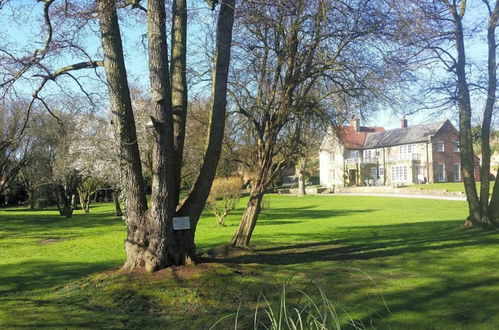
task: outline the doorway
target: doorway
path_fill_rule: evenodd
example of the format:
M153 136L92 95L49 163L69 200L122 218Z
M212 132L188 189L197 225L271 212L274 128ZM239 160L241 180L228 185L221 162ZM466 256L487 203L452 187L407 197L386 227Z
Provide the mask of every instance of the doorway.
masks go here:
M355 185L357 182L356 177L357 179L357 170L355 169L349 169L348 173L349 181L349 185Z

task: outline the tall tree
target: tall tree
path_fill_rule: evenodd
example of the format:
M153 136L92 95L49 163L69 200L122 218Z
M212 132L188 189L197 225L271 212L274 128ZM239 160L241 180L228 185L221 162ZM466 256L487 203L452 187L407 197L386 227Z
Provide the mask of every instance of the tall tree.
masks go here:
M114 118L120 143L122 165L124 176L124 193L126 197L126 217L128 232L125 244L127 253L126 269L137 269L156 270L172 265L181 265L196 260L194 238L196 225L209 193L220 154L226 110L226 91L235 0L226 0L221 2L217 31L216 51L212 87L212 112L206 150L203 164L193 189L183 203L177 206L179 192L176 187L179 179L175 166L182 163L174 159L175 143L174 114L167 49L164 1L149 1L147 11L149 54L149 67L152 95L151 116L154 132L153 165L151 208L148 208L144 190L141 165L124 60L118 20L114 2L100 0L99 5L99 17L104 55L104 60ZM184 230L174 230L173 218L180 215L189 217L190 229ZM181 31L173 34L173 46L181 47L185 44L177 39L186 34L185 25L174 26ZM176 0L176 9L186 7ZM185 61L180 54L179 62ZM176 54L177 48L171 53ZM183 130L177 127L177 132Z
M367 44L379 34L384 24L373 1L369 1L302 0L294 1L274 0L265 2L249 0L244 2L241 11L241 27L238 32L237 63L238 69L230 91L236 110L245 121L251 135L253 148L252 156L245 160L251 169L252 179L249 200L236 233L230 243L236 247L246 247L250 240L258 218L265 189L280 172L283 167L298 154L303 127L301 120L308 118L323 122L329 122L334 109L330 109L330 113L320 112L320 106L331 94L349 94L361 97L370 91L369 81L382 81L380 57Z
M497 46L495 32L499 17L499 3L492 4L490 0L481 0L486 10L478 10L477 13L485 13L484 21L487 25L482 29L467 26L465 16L470 10L468 0L439 0L417 1L410 0L402 2L393 2L400 21L398 36L405 47L403 51L410 49L409 54L423 63L440 63L445 71L440 71L440 77L445 77L445 72L452 74L450 80L440 81L438 86L432 86L432 92L437 94L446 93L451 95L441 106L456 106L459 113L460 151L462 174L469 208L469 212L465 225L469 226L482 225L489 226L499 215L499 189L489 202L490 176L490 135L491 121L496 101L497 78L496 51ZM476 31L486 30L487 50L487 76L483 79L487 83L478 89L487 91L481 128L481 149L480 192L476 189L475 169L476 163L473 145L472 122L473 107L472 100L472 86L479 86L481 82L475 82L478 73L470 68L470 57L466 47L467 42L476 42Z
M14 180L18 174L27 164L32 148L32 139L24 133L27 123L26 119L22 111L23 107L22 103L0 104L0 121L2 124L0 130L0 195L5 191Z
M183 265L196 259L194 239L197 223L208 196L218 163L224 131L226 108L226 95L234 16L235 0L209 1L213 10L219 2L219 7L213 68L210 113L210 121L202 166L192 189L184 201L179 201L180 174L185 142L185 120L187 108L186 68L187 26L187 9L185 0L173 0L171 48L167 44L167 20L165 0L149 0L145 9L139 1L124 1L98 0L94 3L84 3L69 0L65 1L43 0L41 32L45 34L43 47L32 52L22 54L17 50L11 51L8 43L0 42L0 59L12 66L12 70L1 73L0 90L9 92L24 79L39 79L26 113L29 114L34 104L41 104L51 112L49 99L44 96L44 87L60 83L64 78L73 81L75 88L80 89L92 104L94 93L86 90L91 81L80 71L86 69L98 70L102 65L105 70L114 127L119 145L122 197L125 206L124 215L128 230L125 245L127 260L123 269L143 269L151 271L174 265ZM142 161L137 140L137 132L125 65L118 10L129 10L130 6L144 12L147 18L148 60L151 94L150 118L152 123L153 146L152 151L152 191L150 208L147 202L142 169ZM79 44L81 31L91 30L92 21L96 17L100 26L103 61L96 61L91 58L88 51ZM62 54L70 49L72 57L84 55L85 61L67 65L57 69L55 58L67 60ZM174 217L189 217L190 229L174 230ZM62 56L49 57L52 51ZM170 64L169 55L173 58Z

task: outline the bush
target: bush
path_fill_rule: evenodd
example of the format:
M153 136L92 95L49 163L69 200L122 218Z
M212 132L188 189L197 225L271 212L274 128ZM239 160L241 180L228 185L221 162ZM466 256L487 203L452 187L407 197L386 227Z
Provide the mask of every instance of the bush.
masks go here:
M225 225L225 219L230 212L235 208L240 199L243 182L240 177L228 177L224 178L218 178L213 181L212 187L205 207L216 217L218 225L223 226Z

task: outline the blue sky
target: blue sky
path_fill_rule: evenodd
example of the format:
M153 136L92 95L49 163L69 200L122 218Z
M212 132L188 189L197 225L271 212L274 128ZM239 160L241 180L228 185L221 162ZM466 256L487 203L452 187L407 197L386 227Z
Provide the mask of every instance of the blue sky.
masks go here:
M44 37L43 32L37 29L40 24L34 23L40 16L42 4L22 1L14 2L14 6L10 8L4 7L1 13L4 27L0 35L4 42L9 42L19 50L32 48L33 43L40 44ZM142 36L145 32L145 25L138 23L136 19L128 17L122 25L122 30L126 52L125 57L131 85L144 88L148 87L147 56L142 44L143 40ZM383 109L366 120L363 124L381 126L388 128L397 128L400 124L401 114L397 114L386 104ZM447 119L451 119L457 125L455 112L447 111L438 113L426 111L407 116L410 125ZM95 23L88 26L86 33L87 37L81 40L82 46L96 59L100 59L100 42L98 38L98 28ZM468 55L470 59L478 63L486 61L486 48L482 36L467 42ZM214 15L203 2L191 2L197 7L191 8L191 15L196 15L196 20L205 23L215 24ZM202 48L203 40L203 33L199 25L189 30L191 40L189 51L194 53ZM60 56L55 63L54 68L64 65L87 60L83 57ZM479 17L483 14L483 7L471 8L467 23L480 23ZM198 67L206 64L201 55L189 56L191 66ZM19 87L27 96L31 95L35 85L25 82ZM194 87L192 94L209 90L206 82ZM16 15L17 21L12 21L10 14L11 9L22 13L22 15ZM95 81L88 81L101 91L105 86ZM69 80L64 87L70 90L77 87ZM479 97L473 102L477 105L483 103L483 98ZM44 91L44 95L50 95L52 85ZM407 104L407 108L410 113L415 105ZM482 110L479 105L476 110ZM485 20L481 20L485 27Z

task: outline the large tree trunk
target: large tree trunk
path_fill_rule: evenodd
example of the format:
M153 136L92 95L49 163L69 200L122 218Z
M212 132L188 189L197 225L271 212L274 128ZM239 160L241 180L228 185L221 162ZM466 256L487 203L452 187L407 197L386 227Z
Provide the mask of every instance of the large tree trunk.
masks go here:
M166 37L166 17L164 0L149 0L147 9L149 56L149 69L152 93L152 104L151 119L153 123L155 134L153 153L153 173L151 209L147 209L140 159L138 151L135 126L128 87L119 27L114 1L99 0L99 15L106 73L114 119L120 142L124 191L126 196L125 211L128 232L125 244L127 260L123 268L127 270L142 269L153 271L172 265L183 265L195 259L194 235L196 224L209 192L219 158L225 121L226 91L234 9L234 0L223 0L221 6L217 30L217 49L213 87L213 103L208 144L203 167L194 188L185 204L179 209L178 214L190 216L191 230L173 230L173 220L178 199L178 190L175 185L175 165L179 160L175 159L173 114ZM179 48L174 51L182 62L182 41L174 37ZM174 25L176 29L182 30L183 22ZM182 7L182 0L176 2L176 8ZM176 134L181 131L181 127L177 126ZM184 138L178 136L177 143ZM179 31L180 35L184 35L185 31Z
M173 112L170 81L168 69L168 56L167 51L164 0L148 1L148 25L149 71L151 87L153 95L151 117L154 123L155 135L155 142L153 148L153 167L151 206L151 217L156 227L149 233L153 244L149 246L156 254L160 263L157 267L161 268L172 265L183 265L191 262L195 257L194 241L178 240L175 236L183 236L182 232L173 230L173 218L175 214L176 203L178 196L175 196L175 173L174 144Z
M66 189L63 185L59 184L58 184L56 185L55 186L55 192L57 201L57 205L59 212L61 216L65 216L67 218L71 218L73 213L74 208L73 205L73 198L74 194L73 194Z
M466 65L462 18L458 12L454 10L452 13L454 18L455 32L457 54L456 73L458 81L458 99L459 117L460 139L460 150L462 173L469 209L469 214L465 223L466 227L478 224L481 220L480 204L476 188L476 183L474 175L474 155L471 130L471 105L469 89L466 77Z
M257 171L256 179L252 184L249 200L237 231L230 244L234 247L243 248L247 248L249 243L261 209L261 203L267 186L271 183L275 176L280 174L284 161L277 164L273 163L274 142L279 131L278 127L269 124L267 128L267 139L265 142L260 138L258 142L258 159L256 163Z
M102 44L104 56L104 63L107 79L113 119L117 136L120 144L120 161L122 186L125 192L124 205L126 214L127 232L127 237L125 241L125 247L127 259L123 269L130 269L139 268L149 270L155 270L159 263L154 252L149 250L149 235L152 230L147 210L147 204L136 132L124 59L119 25L114 1L99 0L98 5Z
M261 203L264 196L264 192L265 188L262 181L260 179L252 188L246 208L240 222L238 229L236 233L233 237L231 241L231 246L239 248L248 248L248 246L258 219L259 214L261 210Z

